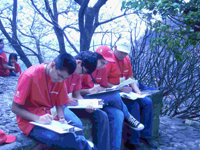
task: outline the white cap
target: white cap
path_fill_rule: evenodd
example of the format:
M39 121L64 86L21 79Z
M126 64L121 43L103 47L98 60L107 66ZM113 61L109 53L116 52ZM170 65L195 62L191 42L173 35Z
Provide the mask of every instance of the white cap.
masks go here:
M117 50L128 54L130 53L131 47L127 42L118 42L116 45Z

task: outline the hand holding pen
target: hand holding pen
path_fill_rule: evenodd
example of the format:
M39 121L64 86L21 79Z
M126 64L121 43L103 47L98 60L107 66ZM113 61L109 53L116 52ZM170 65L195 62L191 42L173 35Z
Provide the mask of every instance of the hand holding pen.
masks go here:
M44 110L46 114L41 116L38 116L38 117L35 121L42 124L48 124L52 122L50 121L52 121L54 117L52 115L48 114L45 108L44 109Z

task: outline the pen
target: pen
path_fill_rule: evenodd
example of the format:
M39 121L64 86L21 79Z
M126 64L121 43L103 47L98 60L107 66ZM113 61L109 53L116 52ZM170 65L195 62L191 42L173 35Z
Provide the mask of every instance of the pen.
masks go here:
M68 124L73 120L71 120L67 122Z
M47 112L45 108L44 109L44 110L46 113L47 115Z

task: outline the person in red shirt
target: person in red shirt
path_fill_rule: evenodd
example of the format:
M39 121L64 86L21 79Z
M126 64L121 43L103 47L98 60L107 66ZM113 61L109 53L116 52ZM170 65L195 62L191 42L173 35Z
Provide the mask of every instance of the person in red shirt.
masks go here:
M15 70L15 67L11 66L8 66L7 63L8 62L7 59L5 52L3 51L4 45L3 39L0 39L0 76L9 76L10 72L9 70Z
M66 85L64 81L67 78L72 74L73 74L76 68L76 62L73 56L67 53L62 53L57 56L51 63L45 64L36 65L32 66L23 72L18 79L18 83L14 97L12 106L12 110L17 116L17 122L19 127L24 134L50 146L55 147L59 149L66 149L70 148L80 150L91 150L92 148L84 137L75 133L59 134L58 133L39 126L35 126L28 121L34 121L42 124L46 124L51 123L52 120L58 120L59 122L67 124L68 118L68 114L64 114L64 109L63 111L62 105L69 103L69 98L66 91L67 91ZM51 114L51 110L52 108L56 109L57 113L56 117Z
M19 64L17 62L17 54L13 53L12 52L9 56L9 63L8 61L7 65L15 67L15 70L14 71L10 70L10 76L16 76L21 74L21 68Z
M157 148L157 146L153 143L150 140L152 133L153 113L153 106L152 101L150 98L146 97L145 98L141 98L134 101L126 100L128 99L123 99L129 111L136 119L141 121L142 125L143 123L145 127L142 131L137 131L133 130L128 132L127 135L129 134L130 136L130 132L132 132L131 136L126 144L126 146L130 149L135 149L140 150L139 144L141 140L146 146L153 148ZM110 87L116 85L118 85L120 82L130 78L134 79L133 74L130 58L129 59L128 55L131 49L130 45L126 42L120 42L115 45L115 49L113 54L112 57L115 61L115 63L110 63L106 65L106 69L108 78L108 84ZM141 94L141 92L138 87L136 83L136 82L133 83L129 85L131 86L123 87L120 90L128 93L132 91L136 93Z
M73 105L77 105L78 104L77 99L82 99L84 98L80 95L81 83L81 76L85 74L90 74L95 70L98 65L97 64L97 58L96 53L90 51L86 51L84 52L80 52L76 57L75 55L77 66L76 71L69 78L65 80L67 88L67 92L71 95L70 97L70 101L67 105L63 105L66 114L71 114L70 116L73 121L78 127L82 128L82 123L80 119L77 117L85 118L85 117L89 118L92 122L93 126L92 135L93 133L93 142L95 145L97 149L101 149L110 150L110 142L112 142L112 140L110 137L109 130L110 130L109 126L109 122L115 122L115 120L111 117L115 118L112 115L108 116L107 113L100 109L96 109L91 106L87 106L86 111L85 110L73 109L67 109L67 106ZM120 117L120 119L124 117L121 111L117 109L113 108L109 108L110 113L111 112L115 112L111 114L113 114Z
M145 127L139 122L129 113L127 108L125 104L123 102L120 95L119 96L119 91L115 91L104 93L92 95L87 95L85 94L89 94L103 90L105 90L108 86L107 77L106 73L105 66L108 62L115 62L112 58L113 51L108 47L103 45L103 46L98 47L95 51L97 54L98 63L97 68L91 75L83 75L82 78L82 87L81 94L84 95L84 98L96 98L103 99L105 104L103 109L105 109L105 107L110 106L116 108L120 110L124 113L125 123L135 130L141 130ZM122 129L123 119L122 122L118 122L119 126L117 128L113 128L113 124L110 124L110 137L114 139L111 146L111 149L120 149L121 143Z

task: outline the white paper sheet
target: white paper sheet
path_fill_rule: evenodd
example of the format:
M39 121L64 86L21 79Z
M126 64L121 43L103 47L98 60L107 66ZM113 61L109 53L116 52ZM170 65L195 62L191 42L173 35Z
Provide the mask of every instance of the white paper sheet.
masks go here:
M136 93L132 92L129 93L121 92L119 93L121 97L126 98L133 100L136 100L138 98L143 98L148 95L146 94L144 94L140 95Z
M35 125L40 126L47 129L51 130L60 134L68 133L70 132L74 132L82 130L81 128L75 127L71 125L67 124L61 124L59 121L53 120L52 121L50 124L42 124L35 122L31 121L33 122L28 122Z
M90 105L94 107L95 108L103 108L103 100L101 99L79 99L78 101L78 105L76 106L66 106L69 108L85 108Z

